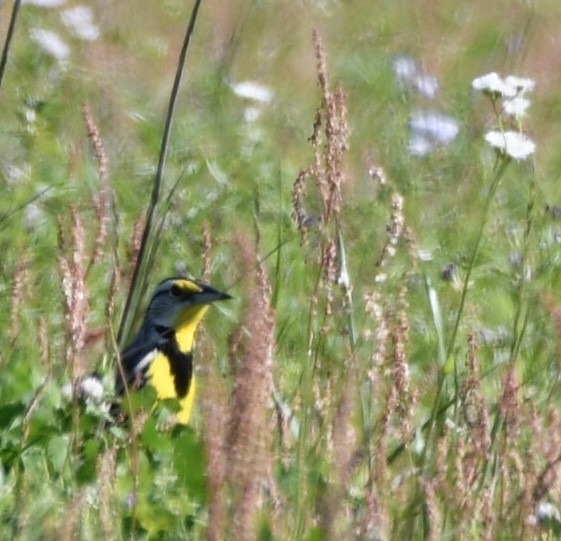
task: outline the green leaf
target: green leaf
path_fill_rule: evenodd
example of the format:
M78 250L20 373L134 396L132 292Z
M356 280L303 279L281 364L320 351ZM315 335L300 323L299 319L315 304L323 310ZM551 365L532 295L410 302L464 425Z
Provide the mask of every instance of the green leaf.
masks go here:
M204 504L207 500L206 465L206 458L203 443L196 436L193 430L189 427L178 427L174 441L174 463L179 482L180 484L184 485L190 497Z
M143 427L140 439L144 446L151 451L165 451L171 448L170 435L157 429L157 421L154 415L148 418Z
M139 522L142 527L150 536L154 536L160 532L164 532L173 528L176 519L166 508L155 504L154 502L141 502L136 509L136 515Z
M23 404L19 402L4 405L0 407L0 428L5 428L9 426L17 416L21 415L25 409Z
M450 375L454 373L455 362L455 358L452 354L446 361L446 362L443 367L443 371L445 375Z
M101 442L97 439L89 439L85 444L81 456L81 460L76 473L77 480L81 483L86 483L94 481L96 477L97 458L101 450Z
M50 463L55 472L60 473L63 468L67 458L69 439L67 436L56 435L50 438L47 448L47 455Z
M322 530L318 527L314 527L310 532L308 536L307 537L307 541L321 541L324 537Z

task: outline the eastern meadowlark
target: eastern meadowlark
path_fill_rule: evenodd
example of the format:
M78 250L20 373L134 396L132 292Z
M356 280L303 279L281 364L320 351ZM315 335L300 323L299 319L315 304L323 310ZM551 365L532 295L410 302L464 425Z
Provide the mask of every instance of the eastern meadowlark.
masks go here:
M161 282L156 288L148 306L143 323L130 344L121 354L121 366L117 368L115 392L121 396L128 389L140 388L148 383L154 387L160 399L177 398L181 408L177 414L177 421L182 424L187 424L190 420L196 389L195 379L193 371L193 346L196 329L211 304L216 301L230 299L230 295L219 291L202 281L180 277L172 277Z

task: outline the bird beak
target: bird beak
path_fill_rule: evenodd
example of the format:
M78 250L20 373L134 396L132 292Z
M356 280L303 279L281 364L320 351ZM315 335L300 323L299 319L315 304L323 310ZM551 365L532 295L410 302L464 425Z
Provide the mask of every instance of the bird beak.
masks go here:
M234 298L228 294L215 289L211 286L205 285L200 293L197 293L192 299L198 304L209 304L217 301L224 300L228 300Z

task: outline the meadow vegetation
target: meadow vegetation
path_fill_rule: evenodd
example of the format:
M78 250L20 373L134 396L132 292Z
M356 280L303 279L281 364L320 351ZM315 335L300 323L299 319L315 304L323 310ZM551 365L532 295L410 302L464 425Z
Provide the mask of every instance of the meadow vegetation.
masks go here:
M19 9L0 90L0 292L0 538L21 540L152 539L262 540L561 539L561 146L560 11L557 0L473 2L434 0L202 2L173 119L142 287L130 306L127 326L120 328L146 222L174 75L192 5L178 0L109 3L99 0L80 13L77 4L28 0ZM195 357L200 389L194 422L188 427L173 426L174 401L155 403L149 388L131 396L132 419L128 425L106 424L116 357L142 315L152 287L163 278L184 272L204 278L236 299L212 308L198 336ZM104 383L101 397L80 386L83 376L96 372ZM0 4L0 30L7 36L12 4ZM492 71L501 75L495 79L473 80Z

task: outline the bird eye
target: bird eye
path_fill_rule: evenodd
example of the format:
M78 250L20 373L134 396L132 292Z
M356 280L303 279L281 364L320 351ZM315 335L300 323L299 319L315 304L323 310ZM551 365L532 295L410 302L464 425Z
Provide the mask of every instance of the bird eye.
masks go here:
M182 289L177 285L173 285L170 289L170 295L174 298L181 298L183 293Z

